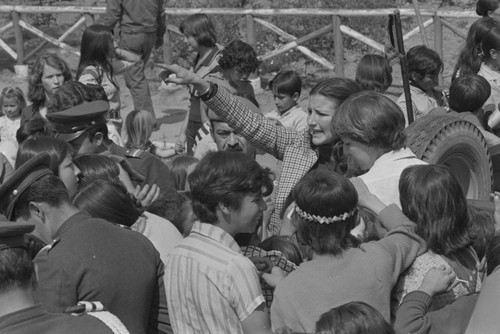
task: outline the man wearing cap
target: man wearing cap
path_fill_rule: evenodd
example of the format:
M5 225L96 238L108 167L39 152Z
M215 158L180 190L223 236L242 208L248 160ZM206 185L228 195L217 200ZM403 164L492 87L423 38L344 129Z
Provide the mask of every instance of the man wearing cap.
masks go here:
M92 315L73 316L68 314L49 314L42 305L35 302L33 295L33 288L36 284L33 264L26 250L24 242L24 235L34 230L34 225L14 223L1 220L0 225L0 334L26 334L35 332L39 334L64 333L86 334L84 333L111 334L116 333L105 323L110 323L113 327L119 329L119 333L129 333L121 321L109 312L91 313Z
M147 151L136 149L128 149L117 145L108 138L108 131L106 125L106 121L104 116L109 109L109 105L107 101L98 100L100 101L87 102L65 110L47 114L47 119L54 124L58 132L58 137L64 140L72 145L78 154L98 154L120 156L127 160L135 170L143 176L146 184L156 184L160 189L161 193L165 194L174 192L175 190L173 175L169 168L157 157Z
M144 236L101 219L95 219L71 205L64 183L49 170L50 156L44 153L29 160L12 173L5 183L0 186L0 212L13 222L35 224L46 229L54 238L52 243L41 250L34 260L37 270L39 283L34 298L43 304L49 312L63 312L67 307L75 305L80 301L101 301L104 307L117 316L132 333L145 333L154 332L167 333L171 332L166 305L166 299L163 282L163 264L156 249Z

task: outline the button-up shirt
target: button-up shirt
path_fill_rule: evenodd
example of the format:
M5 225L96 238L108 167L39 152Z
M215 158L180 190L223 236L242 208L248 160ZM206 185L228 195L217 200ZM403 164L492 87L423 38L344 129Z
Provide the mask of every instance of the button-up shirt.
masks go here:
M241 254L241 250L232 236L219 227L210 224L195 222L189 236L182 241L169 256L166 264L167 300L174 332L186 334L193 333L229 333L233 334L244 333L241 324L254 310L264 302L256 269L252 262Z

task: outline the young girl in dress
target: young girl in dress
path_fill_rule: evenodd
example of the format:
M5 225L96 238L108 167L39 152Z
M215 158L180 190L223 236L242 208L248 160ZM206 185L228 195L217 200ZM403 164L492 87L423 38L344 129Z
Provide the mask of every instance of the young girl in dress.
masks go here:
M20 128L21 112L26 105L26 101L23 93L21 89L17 87L7 87L2 90L0 101L1 110L3 114L0 118L0 142L9 141L15 141L16 137L16 131Z
M417 258L411 266L399 280L396 291L396 296L399 302L407 294L418 289L425 275L430 268L444 266L452 269L461 283L448 292L434 296L429 310L437 310L452 302L458 297L479 291L481 286L481 278L478 271L479 265L479 259L472 245L470 214L468 210L466 198L459 182L447 167L435 165L410 166L403 171L399 184L401 205L404 214L412 221L416 223L415 232L426 241L429 250Z
M158 145L153 144L150 140L153 130L155 120L151 112L144 110L134 110L127 115L125 126L125 131L127 139L124 147L135 149L145 150L161 158L167 158L175 155L175 150L173 145L165 142Z
M333 308L354 301L362 301L377 309L388 322L390 293L399 276L425 248L425 242L414 233L415 224L408 220L395 204L386 207L378 198L369 192L365 184L359 179L351 181L345 177L329 171L318 169L310 172L294 187L293 194L295 205L292 221L297 225L297 240L312 249L312 259L301 264L299 268L291 273L277 284L271 309L271 318L273 330L287 327L295 332L315 332L316 323L322 314ZM361 244L350 232L359 223L358 204L359 192L359 204L375 212L388 232L385 237L377 241Z
M110 105L110 109L107 115L107 119L113 122L119 129L121 128L120 99L120 90L115 76L125 71L136 62L140 61L140 57L128 51L114 47L112 32L108 27L101 25L92 25L85 30L82 37L81 48L81 54L76 77L79 82L86 84L92 84L102 86L106 93Z

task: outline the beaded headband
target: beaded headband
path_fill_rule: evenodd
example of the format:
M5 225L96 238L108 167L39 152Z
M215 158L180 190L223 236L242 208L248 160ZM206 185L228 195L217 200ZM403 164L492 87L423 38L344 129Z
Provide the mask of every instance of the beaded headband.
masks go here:
M349 212L346 212L337 216L329 217L323 217L315 215L312 215L302 210L296 205L295 208L295 212L302 218L311 221L317 222L321 224L330 224L336 222L344 221L355 213L355 209Z

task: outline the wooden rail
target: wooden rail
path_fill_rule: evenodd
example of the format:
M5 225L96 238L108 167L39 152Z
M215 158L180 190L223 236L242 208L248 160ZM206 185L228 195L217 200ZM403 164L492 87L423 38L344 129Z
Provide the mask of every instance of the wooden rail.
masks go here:
M185 16L197 13L204 13L210 15L223 15L244 16L246 20L246 39L249 44L256 47L256 24L261 26L281 36L287 43L265 54L259 55L260 60L267 60L282 54L289 50L296 49L307 57L327 68L334 71L339 76L344 76L344 52L343 39L346 35L360 41L379 52L384 52L384 45L368 37L341 23L342 17L385 17L394 12L395 8L362 10L310 8L272 9L203 8L167 8L165 12L167 16ZM94 23L95 15L101 15L105 13L105 7L65 6L42 6L0 5L0 13L12 13L12 21L0 28L0 36L10 29L14 29L16 42L15 50L0 38L0 48L4 49L12 58L16 59L18 64L22 64L27 60L35 55L48 43L55 45L74 54L79 55L79 51L64 43L65 39L83 24L90 25ZM432 25L434 25L434 49L443 57L443 27L447 28L464 39L467 32L455 26L449 19L457 19L478 18L476 14L472 11L419 10L419 17L426 17L426 21L418 20L419 25L404 35L404 41ZM278 16L311 16L332 17L331 24L300 37L288 33L263 18ZM35 14L58 14L69 13L82 15L73 25L58 38L50 36L22 19L22 14L26 13ZM306 42L329 32L333 32L334 48L334 63L302 45ZM41 44L25 56L22 28L36 35L44 40ZM167 63L172 63L171 37L171 33L181 34L177 28L169 24L165 38L164 58ZM416 17L416 10L409 9L400 9L401 16Z

